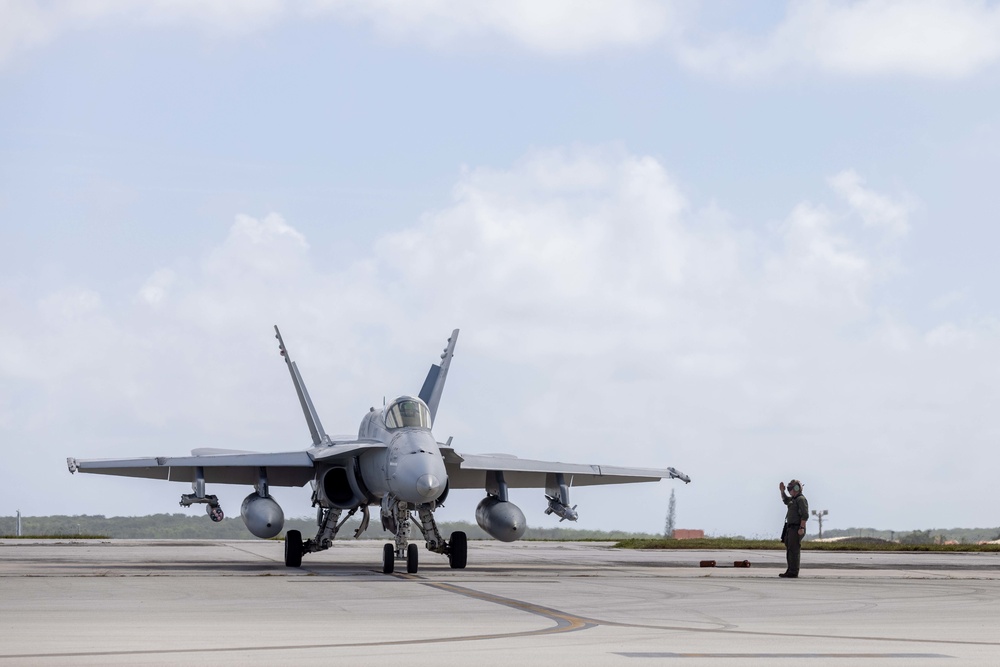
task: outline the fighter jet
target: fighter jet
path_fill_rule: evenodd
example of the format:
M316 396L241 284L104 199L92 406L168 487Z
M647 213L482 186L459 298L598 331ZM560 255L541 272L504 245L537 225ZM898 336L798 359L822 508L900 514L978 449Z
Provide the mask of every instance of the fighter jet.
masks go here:
M208 483L252 485L254 490L242 502L241 517L250 533L265 540L277 536L284 527L284 512L268 491L273 486L313 486L312 503L317 509L317 532L304 541L299 530L287 530L284 543L284 560L287 567L300 567L303 555L327 550L349 518L361 511L361 521L353 537L357 538L368 528L371 507L377 507L383 528L394 535L394 542L383 544L382 571L391 575L397 561L405 561L408 574L418 570L418 547L408 541L411 522L416 524L429 551L446 556L451 568L467 567L467 533L454 531L446 541L440 532L433 513L444 503L451 489L483 489L486 495L476 509L477 524L492 537L509 543L522 537L527 527L523 511L508 499L508 488L543 488L547 507L544 512L573 522L579 517L575 506L570 506L569 491L572 486L652 482L667 478L691 482L688 476L672 468L654 469L546 462L496 454L484 455L460 454L451 446L452 438L440 444L431 433L460 330L453 330L438 363L433 363L417 396L398 396L381 409L371 408L362 419L357 438L331 438L325 431L299 371L275 326L279 350L288 368L313 442L305 450L271 453L209 448L194 449L189 456L120 459L67 459L69 471L190 482L193 493L181 495L180 506L204 504L212 521L223 521L224 513L216 496L206 493Z

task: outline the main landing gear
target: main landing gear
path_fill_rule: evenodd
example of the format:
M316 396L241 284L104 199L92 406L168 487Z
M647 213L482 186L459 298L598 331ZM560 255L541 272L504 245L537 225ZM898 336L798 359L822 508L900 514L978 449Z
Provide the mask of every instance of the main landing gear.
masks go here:
M383 544L382 569L385 574L393 574L396 561L405 561L407 574L417 574L419 563L419 550L417 545L409 543L410 522L415 522L423 536L428 550L448 557L449 566L453 569L464 569L467 564L467 535L461 531L454 531L447 542L441 535L433 515L435 504L425 504L416 506L386 497L382 503L382 526L394 534L394 542ZM363 518L354 538L359 537L367 527L369 518L368 506L360 506L353 509L341 520L342 510L320 508L317 515L318 530L315 537L304 541L299 530L286 531L284 550L285 565L289 567L301 567L303 555L328 549L339 530L349 518L359 510L363 510ZM416 517L410 514L415 509Z
M289 567L301 567L303 551L303 543L300 531L294 530L290 530L286 532L285 543L285 564Z
M449 564L452 569L465 569L467 562L467 537L465 532L461 531L456 531L451 534L448 554L449 560Z
M345 518L341 519L342 510L338 509L319 508L317 515L317 532L316 537L303 541L299 530L290 530L286 532L285 541L285 565L289 567L300 567L303 554L323 551L331 547L334 538L344 523L360 509L363 515L362 520L354 536L357 539L368 527L370 516L367 505L356 507L350 510Z

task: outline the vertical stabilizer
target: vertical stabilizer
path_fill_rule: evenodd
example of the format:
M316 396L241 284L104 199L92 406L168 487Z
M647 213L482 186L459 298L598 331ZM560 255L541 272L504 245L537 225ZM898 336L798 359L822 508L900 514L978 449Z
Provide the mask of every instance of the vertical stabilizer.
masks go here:
M296 365L290 358L285 347L278 327L275 325L276 338L279 342L280 353L288 366L314 445L319 445L330 440L324 430Z
M440 364L432 364L419 394L419 398L425 402L430 410L431 418L433 423L443 390L460 329L454 329L442 354Z

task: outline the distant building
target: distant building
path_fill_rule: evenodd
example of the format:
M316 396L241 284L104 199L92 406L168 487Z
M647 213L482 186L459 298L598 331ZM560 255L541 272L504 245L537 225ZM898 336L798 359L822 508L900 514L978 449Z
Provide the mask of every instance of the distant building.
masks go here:
M699 529L674 529L673 534L673 539L699 539L705 537L704 531Z

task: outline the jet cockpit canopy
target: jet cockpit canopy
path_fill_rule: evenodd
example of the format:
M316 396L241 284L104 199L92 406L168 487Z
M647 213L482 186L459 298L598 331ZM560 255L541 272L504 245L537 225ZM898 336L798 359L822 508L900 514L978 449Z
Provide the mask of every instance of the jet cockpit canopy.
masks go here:
M390 430L405 427L431 428L430 412L426 404L418 398L404 396L396 399L384 410L384 420L386 428Z

